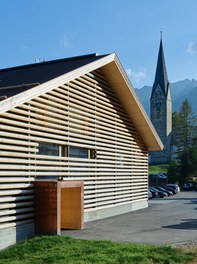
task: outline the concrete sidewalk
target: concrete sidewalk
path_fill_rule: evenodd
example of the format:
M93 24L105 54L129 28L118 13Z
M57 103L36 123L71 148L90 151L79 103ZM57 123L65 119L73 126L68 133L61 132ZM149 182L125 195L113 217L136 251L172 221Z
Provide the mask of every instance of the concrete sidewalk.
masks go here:
M149 201L149 208L144 209L137 211L91 222L85 223L85 227L84 230L66 230L62 231L62 235L69 236L75 238L95 240L110 240L120 242L132 242L150 244L169 244L192 240L197 240L197 192L182 192L170 197L161 199L153 199Z

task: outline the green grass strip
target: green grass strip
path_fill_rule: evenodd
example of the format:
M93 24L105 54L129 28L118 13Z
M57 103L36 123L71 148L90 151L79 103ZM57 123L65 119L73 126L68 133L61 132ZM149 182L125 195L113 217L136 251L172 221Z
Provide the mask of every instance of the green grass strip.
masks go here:
M29 239L10 247L10 248L0 251L0 264L54 264L70 264L74 263L79 264L88 264L92 263L107 264L114 264L118 263L123 264L133 264L131 263L140 264L161 264L188 263L197 256L197 254L193 252L186 252L166 246L157 246L140 244L122 243L117 243L109 241L103 241L83 240L60 236L40 236Z

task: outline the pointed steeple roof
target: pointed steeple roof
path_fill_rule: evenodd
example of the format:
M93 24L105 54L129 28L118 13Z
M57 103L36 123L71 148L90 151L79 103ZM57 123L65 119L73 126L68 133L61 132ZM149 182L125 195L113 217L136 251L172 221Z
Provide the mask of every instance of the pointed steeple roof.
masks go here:
M162 38L162 32L161 34L160 45L159 50L157 64L156 70L155 79L153 86L152 93L151 97L152 97L154 93L156 88L158 85L158 83L166 96L167 93L169 84L167 76L167 72L165 62L163 47Z

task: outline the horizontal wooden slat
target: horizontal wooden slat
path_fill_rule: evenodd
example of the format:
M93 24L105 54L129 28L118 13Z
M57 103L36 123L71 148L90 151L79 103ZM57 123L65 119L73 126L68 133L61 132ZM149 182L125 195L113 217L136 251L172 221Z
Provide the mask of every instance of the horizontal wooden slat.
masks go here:
M83 165L83 166L96 167L108 167L110 168L122 166L122 163L118 163L120 162L117 160L111 160L107 161L99 160L97 158L96 162L95 159L89 160L91 159L83 159L83 163L81 160L74 158L73 157L73 161L71 158L65 159L65 161L52 161L52 158L48 160L45 160L39 159L41 155L37 156L34 158L38 158L34 160L30 160L19 158L14 158L8 157L6 158L0 158L0 164L3 163L9 163L9 164L13 163L18 164L16 163L23 164L41 164L50 165L73 166L79 166ZM132 168L132 166L129 161L124 161L124 168ZM47 159L48 156L46 156L42 155L42 157L42 158ZM79 165L79 160L82 163ZM9 156L9 153L5 153L8 155ZM60 157L59 160L61 160Z
M10 184L1 184L0 186L0 190L5 189L13 189L26 188L33 187L33 185L28 183L29 184L21 183L14 183Z
M15 220L19 220L23 219L30 218L32 219L34 215L33 213L30 213L26 214L18 215L14 216L0 217L0 223L5 222L13 221Z
M0 229L9 228L10 227L14 227L19 225L28 224L33 222L33 219L29 219L31 220L25 220L14 222L9 222L9 221L6 223L0 223Z
M24 208L20 208L4 210L0 210L0 216L4 216L8 215L11 216L9 215L20 214L30 212L34 211L33 210L33 207L28 207Z
M46 174L53 176L54 174L56 175L74 176L82 176L100 175L98 176L104 175L108 176L112 175L112 172L116 173L116 175L122 176L126 175L135 176L141 176L146 175L147 177L147 173L146 171L138 172L133 172L132 174L131 170L126 170L106 169L98 170L100 169L91 170L87 168L70 168L70 169L58 167L59 168L55 169L49 167L47 170L47 168L43 168L43 171L28 171L27 172L28 168L26 168L26 171L21 171L20 173L17 171L13 171L9 170L9 171L4 170L0 171L0 176L10 176L12 175L20 177L21 176L30 176L34 175L34 176L38 175L42 176L43 175L48 175ZM66 170L66 172L63 171ZM60 171L62 172L57 172Z
M8 195L6 196L11 195L21 195L26 194L24 195L28 194L32 194L34 193L33 189L21 189L13 190L15 189L11 189L7 190L0 190L0 196L3 196L1 197Z
M34 178L32 177L25 177L27 178L23 177L22 179L19 175L19 177L0 177L0 183L3 183L14 182L12 183L17 182L30 182L34 181Z
M0 143L4 143L12 145L18 145L31 146L38 147L39 145L38 143L34 142L25 141L13 139L3 138L1 136L0 141ZM5 133L4 134L5 136ZM6 135L7 137L7 134Z
M14 196L16 197L12 196L4 196L0 197L0 203L11 202L16 202L20 201L18 202L22 201L33 200L34 196L32 195L24 195L22 196Z
M85 171L98 171L96 172L103 171L108 171L115 172L113 171L122 172L120 171L130 172L132 169L133 173L137 169L133 169L129 166L114 165L109 166L105 165L100 165L90 164L90 167L88 163L83 164L83 163L79 165L80 164L76 164L70 163L68 162L66 165L65 163L63 164L67 166L59 166L62 164L60 163L58 167L53 165L53 166L50 166L51 164L49 163L47 164L48 166L43 166L35 165L37 166L27 165L11 165L9 164L5 165L1 165L0 163L0 170L27 170L46 171L80 171L78 170ZM69 165L69 169L68 167Z
M10 150L10 148L13 152L13 150L19 151L34 152L38 152L38 149L34 148L27 147L13 146L13 144L11 148L10 146L11 145L4 145L0 144L0 149L3 150Z
M0 209L6 209L23 207L33 206L33 201L29 201L29 202L12 203L1 203L0 205Z

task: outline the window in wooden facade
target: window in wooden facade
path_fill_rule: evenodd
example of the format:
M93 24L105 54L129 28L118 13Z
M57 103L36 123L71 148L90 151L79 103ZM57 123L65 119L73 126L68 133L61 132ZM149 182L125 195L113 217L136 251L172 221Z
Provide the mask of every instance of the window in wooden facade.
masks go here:
M39 149L38 147L39 151L38 154L41 155L59 156L59 148L58 144L50 143L45 143L41 142L43 143L39 143Z
M80 158L87 158L89 157L89 153L87 152L89 152L87 148L77 147L73 146L69 146L68 151L68 155L69 157Z

